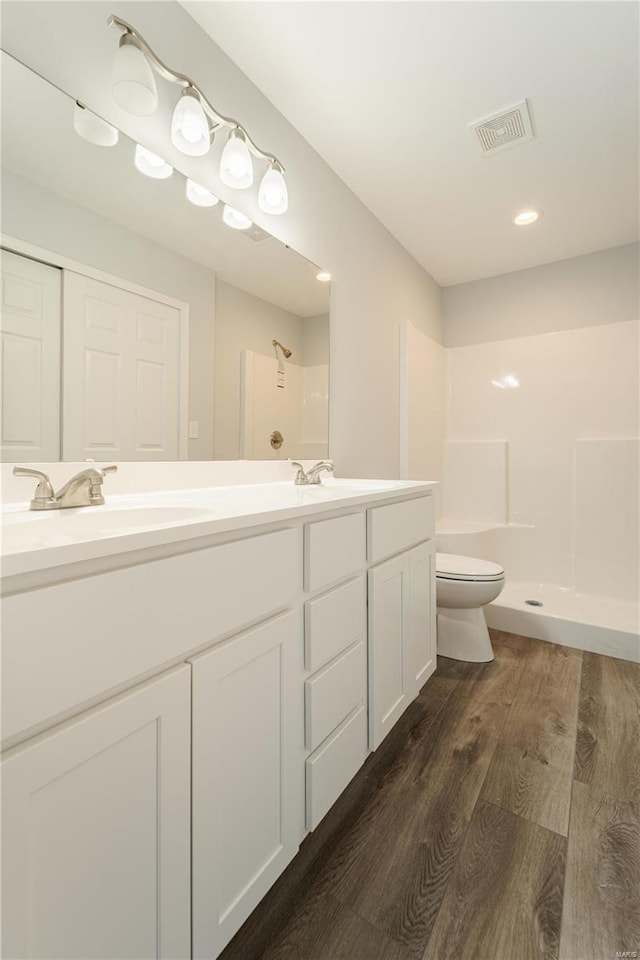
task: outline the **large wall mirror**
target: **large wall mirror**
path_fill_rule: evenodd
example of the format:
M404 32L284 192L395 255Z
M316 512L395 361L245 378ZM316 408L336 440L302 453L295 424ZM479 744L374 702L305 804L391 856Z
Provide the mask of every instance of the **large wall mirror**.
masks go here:
M186 199L187 179L177 170L163 180L143 175L134 164L136 144L120 132L114 145L97 145L79 134L93 118L80 104L8 55L2 52L2 382L1 453L3 461L319 458L328 453L329 288L316 278L321 269L254 225L246 230L231 229L222 220L223 203L200 207Z

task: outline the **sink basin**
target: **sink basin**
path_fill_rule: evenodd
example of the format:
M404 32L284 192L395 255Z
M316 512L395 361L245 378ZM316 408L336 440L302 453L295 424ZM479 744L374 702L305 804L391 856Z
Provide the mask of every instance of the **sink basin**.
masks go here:
M182 505L135 505L113 508L108 505L103 506L44 511L32 511L8 512L3 515L2 522L3 549L7 552L46 546L55 546L84 540L123 534L160 526L197 521L205 518L211 511L204 506Z

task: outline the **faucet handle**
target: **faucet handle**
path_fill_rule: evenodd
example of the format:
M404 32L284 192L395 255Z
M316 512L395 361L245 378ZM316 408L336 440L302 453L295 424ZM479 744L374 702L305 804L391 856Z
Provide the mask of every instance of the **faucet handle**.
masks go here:
M303 484L307 482L307 477L306 473L302 464L289 458L289 462L292 466L297 468L297 473L295 479L295 484Z
M101 489L104 477L107 473L115 473L118 469L117 465L111 465L106 467L90 468L85 472L94 474L90 477L89 498L92 504L100 505L104 503L104 498Z
M14 466L13 471L13 475L19 477L32 477L38 480L33 498L31 502L32 506L36 504L42 505L46 503L55 502L55 494L50 480L47 474L41 471L31 468L20 466Z

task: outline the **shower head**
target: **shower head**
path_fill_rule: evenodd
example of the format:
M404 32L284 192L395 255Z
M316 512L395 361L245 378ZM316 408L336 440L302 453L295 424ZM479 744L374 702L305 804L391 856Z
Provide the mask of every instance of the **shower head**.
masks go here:
M273 346L277 348L278 346L281 349L285 359L289 359L292 355L292 351L284 346L278 341L274 339L272 342Z

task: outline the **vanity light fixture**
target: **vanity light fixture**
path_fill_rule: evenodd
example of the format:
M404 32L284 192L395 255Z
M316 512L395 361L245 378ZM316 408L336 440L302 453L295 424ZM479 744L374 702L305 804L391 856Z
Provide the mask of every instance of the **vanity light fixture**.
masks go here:
M151 67L143 51L130 32L125 32L120 40L113 67L113 96L118 105L135 116L148 116L154 113L158 105L157 87Z
M73 125L76 133L84 139L97 146L112 146L118 144L119 134L117 129L76 100L74 107Z
M321 282L329 282L331 279L331 273L322 271L316 275L316 279Z
M519 213L515 216L513 221L515 225L522 226L530 225L537 221L542 215L542 211L531 210L527 210Z
M228 186L238 189L246 189L253 184L253 157L267 162L269 166L261 181L257 203L263 211L270 214L283 214L287 209L288 199L283 166L275 156L260 149L239 122L218 112L190 78L167 67L135 28L117 16L113 15L108 20L108 25L123 31L116 56L113 90L116 101L134 115L145 116L155 112L158 102L153 71L165 80L184 88L184 93L174 110L171 133L173 145L188 156L201 156L207 152L212 138L218 130L225 128L230 131L220 162L220 179ZM207 128L206 137L204 132L203 117Z
M264 175L260 184L258 199L260 208L266 212L278 215L285 212L288 206L288 191L281 167L278 163L271 163L270 167Z
M155 179L166 179L172 175L173 169L166 161L148 149L137 143L135 153L135 158L134 162L137 169L145 175Z
M248 229L253 225L251 220L242 213L229 206L228 204L224 204L222 218L224 223L231 228L239 230L244 230Z
M219 198L206 188L187 178L186 183L186 196L188 200L196 206L205 207L215 206L219 202Z
M211 136L208 121L196 92L191 87L187 87L183 92L174 109L171 126L171 140L175 147L183 153L190 156L203 156L208 152L211 142Z
M245 189L253 185L253 165L245 137L242 131L238 129L232 129L222 153L220 163L220 179L227 185L239 189Z

